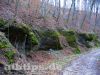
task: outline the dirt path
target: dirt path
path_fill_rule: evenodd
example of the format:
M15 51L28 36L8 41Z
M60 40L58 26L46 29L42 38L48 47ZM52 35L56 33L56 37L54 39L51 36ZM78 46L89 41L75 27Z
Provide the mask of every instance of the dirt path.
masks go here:
M100 75L100 49L96 49L91 52L87 54L81 56L76 60L75 60L68 66L63 70L61 75Z

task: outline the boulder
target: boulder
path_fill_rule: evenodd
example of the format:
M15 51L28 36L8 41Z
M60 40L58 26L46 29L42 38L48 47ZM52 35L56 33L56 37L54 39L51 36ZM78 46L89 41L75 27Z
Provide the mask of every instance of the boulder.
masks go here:
M41 33L42 34L41 38L40 45L39 49L46 50L53 49L54 50L58 50L62 49L62 47L59 39L60 35L60 33L56 31L52 30L46 30L48 31L43 31L45 32Z

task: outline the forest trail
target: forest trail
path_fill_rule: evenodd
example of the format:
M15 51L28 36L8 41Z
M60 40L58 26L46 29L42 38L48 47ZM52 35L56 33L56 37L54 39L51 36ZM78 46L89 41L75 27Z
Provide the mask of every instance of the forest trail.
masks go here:
M100 48L98 49L96 49L89 53L81 56L77 59L72 62L69 66L65 67L66 68L62 71L62 75L100 75Z

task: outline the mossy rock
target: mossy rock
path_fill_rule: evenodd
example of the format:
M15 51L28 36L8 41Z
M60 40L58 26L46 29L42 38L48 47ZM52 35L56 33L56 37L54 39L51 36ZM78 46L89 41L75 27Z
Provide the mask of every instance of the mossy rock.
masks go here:
M73 47L77 47L76 38L76 33L73 31L67 31L63 30L65 31L60 31L60 33L64 36L65 36L66 39L69 45L69 46Z
M97 37L97 40L96 38L94 42L95 46L96 47L100 47L100 41Z
M5 36L4 33L0 32L0 49L13 47L9 41Z
M94 34L84 33L80 33L79 36L84 37L85 41L93 41L98 37Z
M96 47L98 40L98 38L96 34L90 33L78 33L78 41L84 45L88 48L94 47L89 44L90 43L94 43Z
M45 30L47 31L43 31L42 34L43 37L51 37L58 38L59 35L60 37L60 33L58 31L50 30Z
M11 50L10 51L6 51L4 55L8 60L8 64L10 64L14 63L14 58L15 52Z
M12 20L8 21L8 22L2 19L1 21L1 25L2 25L4 26L0 28L4 28L3 31L10 29L8 30L11 31L9 30L14 28L16 32L16 29L18 32L18 30L22 32L27 35L33 44L34 44L35 41L35 45L37 43L38 45L38 39L37 39L35 34L33 33L32 26L24 24L25 23L18 23L14 20ZM5 26L4 24L7 22L7 24ZM13 32L12 31L12 33L13 33Z
M21 50L26 49L24 50L28 49L26 50L31 50L34 46L39 44L39 41L37 37L33 31L32 26L24 24L25 23L18 23L14 20L10 20L12 21L8 21L8 23L0 28L2 28L2 30L0 30L1 31L5 33L7 38L9 38L10 42L16 47L16 44L18 44L18 48L17 49L21 51ZM25 48L23 44L23 43L25 42Z
M37 45L38 45L39 42L36 36L33 32L29 32L28 36L29 34L29 37L30 41L31 39L32 44Z
M60 34L59 32L52 30L45 30L47 31L42 31L42 35L41 38L42 36L40 44L40 49L44 50L55 49L53 50L58 50L62 49L59 38Z
M33 31L31 26L29 25L23 24L25 23L19 23L21 24L17 24L15 25L17 29L22 30L22 32L26 34L30 40L33 45L38 45L38 43L39 43L37 38Z
M33 31L31 26L30 25L22 24L17 24L17 28L20 28L18 29L23 31L22 32L26 35L27 35L26 41L27 47L26 45L26 50L31 50L34 46L39 44L39 41L36 35Z
M3 20L5 19L0 18L0 27L4 26L7 22L8 21Z
M95 41L97 38L96 34L88 34L88 39L86 40L91 41Z
M13 63L14 59L14 54L16 53L15 49L9 41L5 36L4 33L0 32L0 57L4 56L4 59L6 56L6 60L7 59L9 64ZM12 51L13 53L11 54L13 54L12 58L10 57L11 53ZM0 60L1 62L5 62L2 60Z

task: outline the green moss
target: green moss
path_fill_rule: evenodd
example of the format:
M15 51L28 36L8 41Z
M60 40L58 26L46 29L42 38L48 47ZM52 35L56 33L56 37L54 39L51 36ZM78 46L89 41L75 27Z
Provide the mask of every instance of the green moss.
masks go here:
M41 42L43 39L47 39L43 42L45 42L45 46L44 44L45 48L43 48L47 50L50 49L54 49L58 50L62 49L59 39L60 33L58 31L52 30L46 30L41 32L42 36L41 37Z
M8 40L4 35L5 34L0 33L0 49L7 48L13 47L12 46Z
M25 23L21 23L17 24L19 23L14 23L15 26L14 26L17 30L18 32L18 29L24 33L24 34L28 35L28 38L33 45L37 45L39 43L38 40L38 39L32 30L32 27L29 25L23 24Z
M8 42L2 41L0 39L0 49L5 48L9 48L10 46L6 43Z
M88 34L88 40L91 41L95 41L97 38L98 37L94 34Z
M9 41L5 36L4 33L0 32L0 49L4 50L4 54L3 54L8 60L8 61L9 64L13 63L13 55L16 53L13 51L7 51L10 50L8 49L13 50L14 47L13 47Z
M4 55L5 55L5 56L8 60L8 64L10 64L14 63L14 58L15 52L13 51L6 51Z
M100 47L100 43L97 36L95 35L97 34L89 34L89 38L88 41L93 41L95 45L93 46L97 47Z
M81 52L79 47L76 47L74 51L75 54L80 54Z
M1 17L0 19L0 27L4 26L7 22L3 19Z
M78 46L77 45L76 40L76 36L74 31L62 31L61 33L65 36L67 41L68 41L69 46L74 47Z
M33 32L29 32L28 36L29 34L29 37L30 41L31 39L32 44L37 45L39 43L38 39L37 39L35 34Z
M15 42L14 40L16 36L17 40L17 43L20 43L20 47L22 45L23 47L22 42L24 42L26 39L26 41L25 45L28 45L24 47L26 48L24 49L31 49L31 47L35 47L33 46L38 45L39 42L37 37L33 31L33 29L31 25L27 25L23 23L18 23L14 20L9 20L11 21L6 21L9 23L7 24L6 25L1 27L2 28L2 32L3 30L7 37L8 35L10 36L6 38L10 38L9 39L13 45ZM3 40L1 43L0 41L0 48L7 48L8 47L8 43L7 46ZM2 26L4 24L4 20L3 19ZM9 28L9 33L8 31ZM17 34L19 35L16 35Z
M59 35L61 34L57 31L54 31L52 34L52 36L57 37L61 36Z
M89 43L94 43L96 47L97 45L98 47L98 38L96 34L88 33L79 33L79 38L81 43L83 44L88 48L92 48L91 44Z
M27 33L31 31L32 31L32 27L29 25L23 24L25 23L19 23L21 24L17 24L16 27L16 28L20 28L23 32Z
M51 30L47 30L42 32L42 36L44 37L48 36L46 37L51 37L58 38L60 35L61 34L57 31Z
M30 25L23 24L19 24L18 27L19 28L26 34L27 34L30 40L33 45L37 45L39 42L35 34L33 33L32 28Z
M76 40L78 37L77 38L77 33L71 30L67 31L63 31L62 33L66 38L67 41L69 45L70 46L76 49L73 51L75 54L80 54L81 53L80 48L79 48L77 43Z
M93 41L98 37L94 34L82 33L80 33L79 36L82 36L85 40L86 41Z
M95 45L96 47L100 47L100 41L97 39L95 39Z

